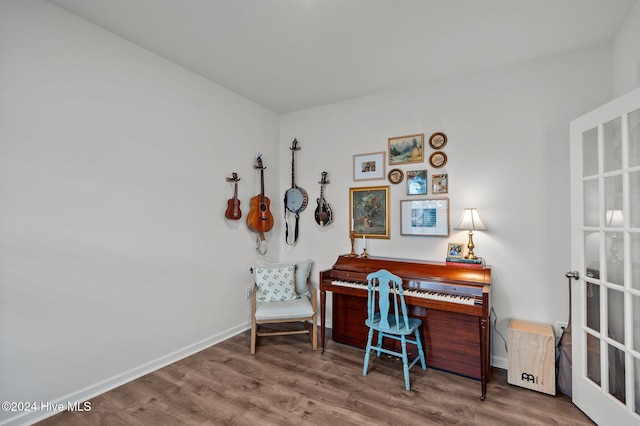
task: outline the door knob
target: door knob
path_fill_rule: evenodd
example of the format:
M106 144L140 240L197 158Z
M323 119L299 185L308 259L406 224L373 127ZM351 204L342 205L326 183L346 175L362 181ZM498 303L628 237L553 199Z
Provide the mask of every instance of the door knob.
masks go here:
M576 280L578 280L580 277L580 273L577 271L570 271L565 274L567 278L572 278Z

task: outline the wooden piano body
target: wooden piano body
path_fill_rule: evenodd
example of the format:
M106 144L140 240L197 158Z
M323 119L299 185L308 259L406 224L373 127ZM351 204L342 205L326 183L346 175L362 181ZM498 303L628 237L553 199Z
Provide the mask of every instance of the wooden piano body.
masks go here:
M486 384L490 377L489 352L489 293L491 277L491 269L486 267L480 268L452 265L439 262L373 257L363 258L345 256L339 257L331 269L320 272L321 332L321 344L324 351L325 336L326 292L332 292L332 337L334 341L362 348L366 346L368 329L364 324L366 317L367 275L380 269L386 269L402 278L409 315L423 320L421 335L426 352L428 366L480 380L482 388L482 400L486 395ZM443 294L441 300L433 299L433 292ZM357 284L349 286L348 282Z

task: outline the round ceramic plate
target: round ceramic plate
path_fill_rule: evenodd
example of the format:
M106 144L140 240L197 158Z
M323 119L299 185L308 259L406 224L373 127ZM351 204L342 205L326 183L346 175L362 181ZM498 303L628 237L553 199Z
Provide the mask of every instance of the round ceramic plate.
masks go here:
M444 166L447 162L447 157L445 153L440 151L439 151L432 153L429 159L429 162L433 168L440 168Z
M404 177L404 174L402 170L395 168L391 170L390 170L388 174L388 180L393 184L398 184L402 182Z
M440 132L435 132L437 133L432 134L429 140L429 145L434 149L438 150L444 148L447 143L447 137L444 133Z

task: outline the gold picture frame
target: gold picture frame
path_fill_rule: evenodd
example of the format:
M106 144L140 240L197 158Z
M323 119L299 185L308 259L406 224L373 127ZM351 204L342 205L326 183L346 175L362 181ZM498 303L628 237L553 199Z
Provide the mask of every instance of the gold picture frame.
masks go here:
M350 214L350 230L354 232L354 237L360 237L365 236L369 238L390 239L390 186L373 186L371 187L354 187L350 188L349 208Z
M410 135L388 138L388 145L389 165L406 164L424 162L424 134L414 134Z

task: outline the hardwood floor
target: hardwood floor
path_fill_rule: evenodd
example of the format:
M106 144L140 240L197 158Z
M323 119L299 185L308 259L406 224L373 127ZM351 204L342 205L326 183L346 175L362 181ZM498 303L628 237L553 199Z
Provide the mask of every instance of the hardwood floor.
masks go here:
M465 425L593 425L591 421L562 394L551 396L508 384L505 370L493 369L486 400L480 402L480 382L433 369L422 370L418 365L411 369L411 391L405 392L401 361L384 356L379 359L373 356L367 377L362 376L363 350L328 341L325 353L313 352L307 335L259 338L256 355L249 355L250 336L248 331L210 348L92 399L92 410L87 412L64 412L42 421L41 425L300 425Z

